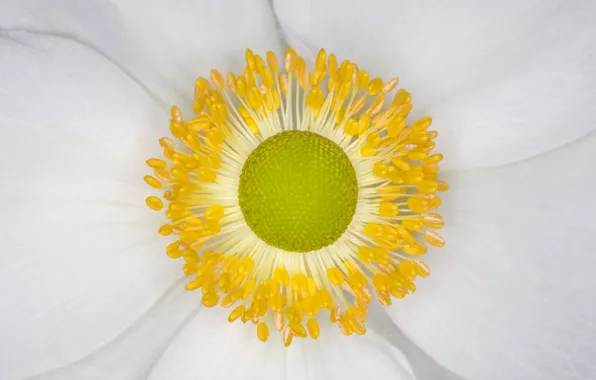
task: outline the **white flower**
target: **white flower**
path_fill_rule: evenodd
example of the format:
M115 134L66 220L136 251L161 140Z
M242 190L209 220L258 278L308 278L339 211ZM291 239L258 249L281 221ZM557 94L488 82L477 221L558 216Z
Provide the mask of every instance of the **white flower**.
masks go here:
M0 378L89 379L353 379L382 377L392 379L591 379L596 377L596 275L596 221L596 136L591 116L596 98L596 5L592 2L541 1L457 2L448 5L421 1L250 1L87 1L3 0L0 6L0 134L2 214L0 272ZM345 338L335 327L323 332L318 340L302 340L285 349L276 338L263 345L246 326L227 323L221 309L202 309L194 292L185 292L179 264L164 257L164 239L155 233L163 217L146 209L145 159L159 154L158 138L168 134L169 105L181 104L190 110L189 93L196 77L216 67L223 72L239 70L246 46L256 52L283 51L286 41L308 59L322 46L386 79L397 75L414 98L413 117L432 114L451 189L443 200L447 246L426 256L433 275L417 282L417 292L370 316L367 335Z

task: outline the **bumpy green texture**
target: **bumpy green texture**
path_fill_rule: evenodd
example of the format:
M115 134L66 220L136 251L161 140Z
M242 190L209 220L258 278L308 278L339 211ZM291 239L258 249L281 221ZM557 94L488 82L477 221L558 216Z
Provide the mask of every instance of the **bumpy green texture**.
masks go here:
M257 236L269 245L291 252L307 252L319 249L333 243L344 233L351 221L356 209L358 194L358 184L354 168L344 151L337 144L318 134L306 131L286 131L277 134L264 141L250 154L243 167L239 185L239 204L247 224Z

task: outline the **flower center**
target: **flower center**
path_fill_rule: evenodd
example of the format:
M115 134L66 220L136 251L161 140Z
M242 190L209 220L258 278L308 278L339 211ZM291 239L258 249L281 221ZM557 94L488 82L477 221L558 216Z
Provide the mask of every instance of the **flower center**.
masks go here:
M320 249L333 243L343 234L349 225L355 212L358 196L358 184L355 171L347 155L337 144L322 136L312 132L291 130L277 134L264 141L250 154L243 167L238 190L239 204L247 224L258 237L268 244L290 252L307 252Z
M294 338L319 338L319 321L330 320L346 335L367 333L365 322L371 301L385 306L416 291L415 278L429 276L429 269L420 259L431 246L442 247L446 242L436 230L445 224L435 210L442 203L437 193L448 190L448 185L437 177L443 154L432 153L438 133L429 129L433 120L429 117L406 121L413 106L409 92L397 86L398 79L371 78L369 73L348 60L339 63L335 55L320 49L313 70L291 48L285 53L282 68L273 52L268 52L265 59L246 49L246 66L241 73L224 75L213 69L208 78L197 78L194 91L193 115L186 119L175 105L169 127L175 139L160 138L164 158L151 158L146 162L155 174L145 176L145 182L160 194L148 196L145 203L155 211L163 210L168 221L158 229L159 235L176 237L166 248L167 256L181 261L188 291L198 290L204 307L232 308L227 321L255 324L258 340L268 341L271 325L279 331L284 345L290 346Z

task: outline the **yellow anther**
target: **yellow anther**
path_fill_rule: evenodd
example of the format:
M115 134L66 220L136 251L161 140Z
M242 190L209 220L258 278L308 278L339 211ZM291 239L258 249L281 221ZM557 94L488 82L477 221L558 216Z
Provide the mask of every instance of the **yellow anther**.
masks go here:
M413 231L420 231L423 229L424 225L422 220L413 219L409 219L407 220L403 220L401 224L407 229Z
M294 333L293 335L292 331L289 326L286 326L283 332L282 339L284 346L289 347L291 344L293 339Z
M388 306L392 305L392 302L390 296L388 292L379 292L377 295L377 299L379 303L383 306Z
M224 209L223 206L219 205L212 205L207 208L205 212L205 217L208 219L213 219L217 220L223 217L224 213Z
M344 132L349 136L354 136L358 134L358 123L356 120L352 119L348 119L344 125Z
M201 169L197 171L196 177L199 181L204 182L212 182L216 179L216 175L215 171L208 169Z
M369 74L366 70L362 70L358 72L356 81L356 85L358 89L359 90L363 90L367 87L369 79Z
M403 277L409 281L413 280L415 277L417 273L416 269L416 265L411 261L407 260L401 262L398 268L399 272Z
M369 84L368 83L367 91L370 96L375 96L381 93L381 92L383 88L383 83L382 79L378 78L374 78L376 79L371 80Z
M149 167L156 169L163 169L167 168L167 164L164 160L153 158L151 158L146 161L146 162Z
M382 178L386 178L388 174L388 167L385 163L381 162L375 162L373 166L373 174L378 177Z
M236 92L238 96L242 98L246 97L247 93L247 85L246 81L244 77L239 77L236 81Z
M345 60L344 60L341 65L339 70L340 72L342 82L351 85L352 81L353 73L353 67L349 61Z
M279 312L274 312L274 316L273 317L275 326L278 331L282 331L282 328L283 330L285 324L284 317L283 313Z
M284 58L284 67L287 72L291 72L294 70L296 63L296 53L293 49L289 48L288 50L287 48Z
M306 103L311 109L315 109L316 110L320 109L324 102L324 96L323 91L319 88L313 88L309 93L306 98Z
M367 112L371 115L375 115L379 113L383 108L385 104L385 97L381 96L380 96L371 104Z
M298 304L301 311L302 312L308 316L315 316L318 312L318 308L316 304L315 305L315 300L313 296L305 296Z
M382 233L382 228L379 224L373 223L367 223L364 228L364 231L366 235L372 238L374 238L378 236Z
M430 244L437 247L441 247L445 245L445 241L443 237L439 234L436 232L431 230L427 230L424 234L425 238L426 241Z
M261 322L257 327L257 335L259 339L263 342L267 341L269 337L269 328L266 322Z
M397 78L393 78L385 84L384 85L381 92L384 94L386 94L394 90L397 85L399 81L399 79Z
M358 270L353 272L348 276L348 280L347 280L351 287L356 288L361 288L366 286L366 277Z
M375 148L379 146L381 142L381 138L379 134L375 132L368 134L367 138L366 139L366 143L372 147Z
M338 70L338 66L337 57L334 55L336 54L330 54L328 57L328 68L330 75L334 75L337 71Z
M247 67L244 70L243 77L244 75L244 79L246 82L246 87L247 89L255 86L255 82L256 80L255 76L255 72Z
M268 51L266 54L266 58L270 69L275 73L277 73L279 71L279 67L277 58L273 52L272 51Z
M416 242L409 244L406 245L402 248L405 253L410 255L417 256L425 254L427 250L426 246Z
M387 124L387 132L389 137L398 137L403 132L405 127L406 127L406 123L404 119L402 118L398 118L391 121Z
M420 193L425 194L431 194L437 191L438 187L438 185L436 181L428 179L426 179L421 181L417 184L417 188Z
M368 128L371 122L371 119L369 115L367 114L363 114L358 121L358 134L363 134Z
M429 210L430 209L428 200L419 196L413 196L408 199L407 204L409 209L415 212L424 212Z
M163 236L168 236L173 232L173 228L172 225L168 224L163 224L165 225L160 226L158 230L158 233Z
M279 293L276 293L268 299L270 309L275 312L281 312L284 306L284 299L282 295L278 292Z
M440 198L434 194L431 194L426 197L429 207L429 209L433 209L438 207L440 206L442 202Z
M290 284L290 277L286 269L284 268L277 268L274 273L274 277L276 280L280 285L286 286Z
M205 236L203 233L195 230L191 230L187 231L183 231L180 236L182 240L189 242L192 242L200 240Z
M187 129L184 124L180 122L172 121L170 124L170 130L173 135L178 138L183 137L187 134Z
M263 59L259 55L255 55L255 60L256 68L254 69L258 74L262 75L263 74L263 70L267 67L266 66Z
M302 320L302 313L296 309L295 304L294 306L290 306L285 309L285 314L289 321L292 321L296 323L300 323Z
M375 247L372 251L373 257L376 262L380 264L385 265L389 262L390 257L390 253L385 249L381 247Z
M243 287L243 294L241 298L244 300L246 300L252 293L256 285L256 281L254 278L250 278L247 282Z
M307 276L302 273L297 273L292 276L292 281L291 279L292 287L294 290L299 291L306 290L307 286Z
M210 74L210 78L211 80L215 85L217 87L220 89L224 89L225 84L224 79L221 73L216 70L211 70Z
M316 62L315 66L317 70L322 71L325 69L325 63L327 58L327 54L325 50L324 49L320 49L318 53L316 58Z
M226 80L228 87L232 93L237 93L237 85L236 87L237 79L235 75L235 74L230 72L230 73L227 74L226 79Z
M210 235L215 235L221 231L221 226L218 220L214 219L208 219L206 222L206 232Z
M251 107L256 110L260 109L261 108L263 104L263 100L262 95L258 89L253 86L249 88L248 95L248 102Z
M415 270L418 275L422 277L426 277L430 274L430 270L426 264L421 261L417 260L414 260L413 262L415 266Z
M238 268L238 272L244 275L246 275L250 273L254 268L254 264L253 260L249 257L246 256L241 259L240 264Z
M357 254L358 258L363 262L367 263L372 261L374 257L373 250L368 246L360 246L358 249Z
M409 244L415 242L415 239L411 233L407 229L402 226L396 226L396 231L398 235L401 239L405 240L405 242Z
M245 53L245 57L248 68L252 69L253 71L256 67L255 57L251 49L246 49Z
M439 229L443 227L444 226L444 222L442 218L439 214L433 213L428 213L424 215L423 220L424 225L430 228Z
M432 118L428 116L426 116L414 122L411 127L413 131L422 131L427 129L432 123Z
M345 279L342 271L336 267L332 267L327 269L327 276L330 282L335 285L338 286L344 283Z
M185 285L185 290L190 291L198 289L201 285L199 281L194 280L189 282Z
M400 288L394 287L390 289L390 294L394 297L400 299L405 297L407 293L406 291Z
M249 308L243 311L241 318L242 322L245 323L252 319L254 315L254 311L253 309L249 307Z
M287 94L288 90L288 78L287 74L283 73L279 73L278 75L278 79L280 91L284 94Z
M449 185L444 181L438 180L436 181L437 187L437 191L442 192L446 191L449 189Z
M243 315L245 311L245 307L241 305L241 306L236 307L229 315L228 320L231 323L235 321L241 316Z
M171 109L171 116L172 120L179 121L177 122L182 122L183 118L182 119L182 114L180 110L177 106L172 106Z
M262 83L268 88L273 88L275 82L274 77L271 70L267 68L265 68L262 75Z
M428 156L428 152L424 151L416 150L412 151L409 151L407 155L410 160L417 161L422 160Z
M396 204L392 203L385 202L380 204L379 209L379 213L381 216L390 217L397 216L399 213L399 208Z
M146 198L146 204L152 209L158 211L162 209L163 207L163 201L155 196L150 196Z
M341 331L344 335L349 336L353 334L353 330L348 320L345 315L340 316L337 321L339 327Z
M441 154L435 154L428 157L423 160L423 165L428 165L435 164L439 162L443 159L443 155Z
M378 292L388 292L391 286L391 280L387 274L383 273L377 273L373 278L373 284L377 291Z
M208 307L212 307L218 304L219 300L219 296L217 294L213 293L214 294L207 294L202 297L201 302L204 306Z
M407 162L406 162L399 157L393 157L391 161L393 165L397 168L402 171L409 171L410 169L410 167Z
M306 324L309 336L313 339L317 339L319 337L320 333L320 328L318 323L316 319L314 318L309 318Z
M146 175L144 178L144 181L150 186L156 189L160 189L162 186L161 182L159 182L159 180L151 176Z
M305 338L307 335L306 328L305 330L304 326L298 323L293 323L295 322L291 323L290 322L289 326L291 330L294 335L301 338Z

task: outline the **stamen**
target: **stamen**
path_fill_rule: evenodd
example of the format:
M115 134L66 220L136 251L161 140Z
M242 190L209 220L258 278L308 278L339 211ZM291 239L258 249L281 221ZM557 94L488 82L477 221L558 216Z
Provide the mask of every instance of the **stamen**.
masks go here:
M433 119L424 116L410 124L406 119L412 108L411 96L405 89L398 89L398 79L371 78L369 73L348 60L338 63L336 56L320 49L312 72L292 48L288 50L280 62L273 52L267 52L265 60L248 49L243 72L223 74L216 70L209 72L209 79L197 78L194 90L193 116L185 119L178 107L171 108L170 130L174 139L163 137L159 142L165 158L150 158L146 163L153 172L143 180L162 197L151 195L145 201L151 209L164 212L169 221L158 228L159 235L177 237L166 249L167 256L181 261L183 273L190 279L185 288L192 291L200 290L202 304L206 307L219 306L232 309L227 321L255 325L257 338L264 342L269 339L272 327L280 333L284 345L289 346L295 338L319 338L323 313L346 335L366 333L365 322L370 302L374 299L384 306L415 292L414 279L430 275L429 268L417 258L427 253L428 245L442 247L446 241L435 230L443 227L445 221L434 211L442 203L437 193L448 190L448 185L437 177L443 154L432 154L438 132L429 130ZM285 251L285 244L270 245L256 235L252 228L276 228L269 223L252 219L249 227L238 197L241 173L250 154L266 139L286 131L309 131L327 139L345 152L357 180L357 202L347 229L312 251L300 253Z

